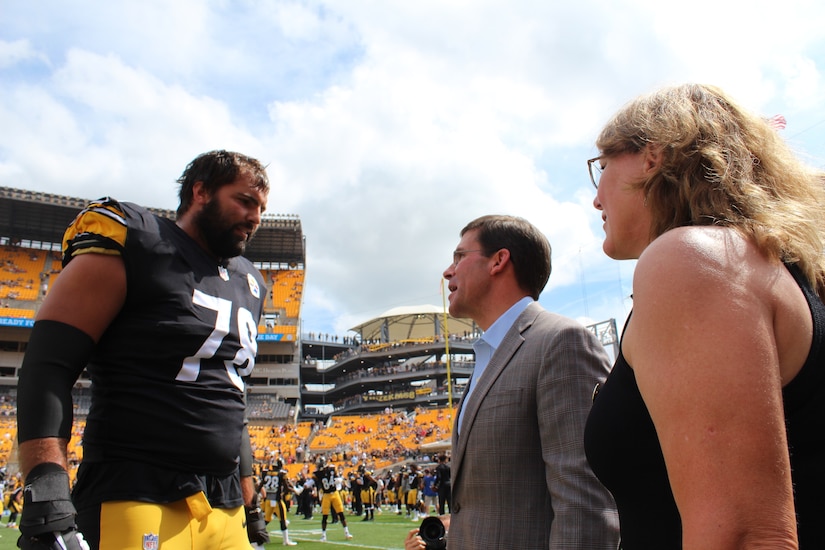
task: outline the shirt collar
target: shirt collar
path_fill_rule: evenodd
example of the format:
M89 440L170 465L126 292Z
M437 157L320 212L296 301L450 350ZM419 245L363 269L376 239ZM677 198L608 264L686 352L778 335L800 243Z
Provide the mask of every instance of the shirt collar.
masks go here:
M483 334L479 340L482 340L494 350L498 348L506 334L513 325L518 317L534 300L530 296L526 296L513 305L492 324Z

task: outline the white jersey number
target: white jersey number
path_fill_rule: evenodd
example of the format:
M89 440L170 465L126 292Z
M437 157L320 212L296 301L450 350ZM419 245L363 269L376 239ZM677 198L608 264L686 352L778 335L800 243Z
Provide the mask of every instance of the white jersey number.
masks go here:
M197 380L200 370L200 360L213 357L230 331L232 302L222 298L211 296L195 289L193 295L193 304L204 307L217 312L214 329L195 354L184 359L180 370L176 377L177 381L192 382ZM250 311L242 307L238 311L237 320L240 339L240 348L233 359L224 361L229 378L238 389L243 390L244 384L241 377L249 375L254 367L254 361L257 350L257 326Z

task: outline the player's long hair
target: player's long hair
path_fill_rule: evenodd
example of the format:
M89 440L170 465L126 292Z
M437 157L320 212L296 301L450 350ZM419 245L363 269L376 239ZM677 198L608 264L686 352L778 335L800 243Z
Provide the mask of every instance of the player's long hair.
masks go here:
M600 133L596 144L603 156L642 151L647 146L658 148L662 157L659 170L637 185L643 192L652 217L651 239L675 227L693 225L720 225L735 228L753 241L768 257L798 264L821 297L825 297L825 174L802 163L767 120L743 109L718 88L705 85L687 84L667 88L635 99L619 111Z

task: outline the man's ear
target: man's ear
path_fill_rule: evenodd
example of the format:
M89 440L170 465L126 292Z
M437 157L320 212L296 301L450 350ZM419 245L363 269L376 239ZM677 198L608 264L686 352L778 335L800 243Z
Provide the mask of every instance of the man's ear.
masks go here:
M503 271L510 263L510 252L507 248L502 248L497 251L492 255L490 259L493 260L493 264L491 268L491 274L497 274Z
M193 204L203 205L209 202L211 198L211 193L207 190L205 185L203 181L197 181L193 184L192 191Z

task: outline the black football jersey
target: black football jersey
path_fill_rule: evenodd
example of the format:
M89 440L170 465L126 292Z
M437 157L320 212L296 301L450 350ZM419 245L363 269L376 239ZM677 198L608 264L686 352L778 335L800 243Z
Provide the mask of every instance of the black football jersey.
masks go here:
M221 476L232 474L237 468L245 410L243 377L252 372L257 349L256 336L266 290L263 278L247 259L239 256L220 264L171 220L154 215L144 208L106 198L91 204L76 217L64 236L64 265L83 253L117 254L124 260L128 287L125 305L100 340L87 368L92 382L92 401L84 436L84 462L134 461L176 471Z
M325 493L330 493L336 491L338 488L338 483L335 479L339 477L334 467L330 466L325 467L316 471L314 475L316 479L316 485Z
M409 489L413 489L418 490L420 486L422 477L417 473L410 473L408 482L409 486Z
M262 471L262 485L266 492L267 498L271 500L285 500L290 490L290 484L286 476L285 471L280 471L276 469L270 470L266 469Z

